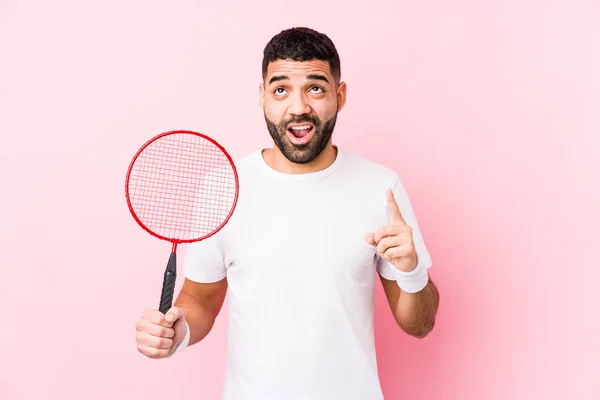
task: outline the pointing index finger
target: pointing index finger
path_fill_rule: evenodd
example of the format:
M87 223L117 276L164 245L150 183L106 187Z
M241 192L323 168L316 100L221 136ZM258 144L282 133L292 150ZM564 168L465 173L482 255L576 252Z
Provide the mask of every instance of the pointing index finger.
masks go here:
M392 222L399 222L403 224L407 224L406 223L402 215L399 207L396 201L393 193L391 189L388 189L386 193L388 208L389 215Z

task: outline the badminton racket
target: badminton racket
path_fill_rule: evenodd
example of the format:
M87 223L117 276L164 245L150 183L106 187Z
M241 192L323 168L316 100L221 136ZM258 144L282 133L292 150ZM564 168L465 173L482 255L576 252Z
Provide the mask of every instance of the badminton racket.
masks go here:
M177 273L176 256L178 244L200 241L212 236L224 227L233 213L238 199L239 185L237 172L231 157L223 147L212 138L197 132L179 130L160 134L151 139L142 146L132 159L127 172L125 190L128 207L134 219L145 231L158 238L172 243L171 252L164 274L159 307L159 311L165 314L172 306Z

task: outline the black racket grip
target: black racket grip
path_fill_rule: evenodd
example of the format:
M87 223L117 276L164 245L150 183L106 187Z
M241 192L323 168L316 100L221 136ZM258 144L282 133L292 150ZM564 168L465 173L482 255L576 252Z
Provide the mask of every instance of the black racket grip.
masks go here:
M176 253L172 252L169 259L164 275L162 290L159 309L160 313L166 314L168 310L172 307L173 298L174 294L174 290L176 279Z

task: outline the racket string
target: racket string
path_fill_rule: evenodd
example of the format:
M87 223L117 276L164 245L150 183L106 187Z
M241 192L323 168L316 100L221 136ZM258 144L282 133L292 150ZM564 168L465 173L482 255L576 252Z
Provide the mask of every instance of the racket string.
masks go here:
M209 234L220 226L232 210L236 196L236 175L230 160L217 145L201 136L186 134L172 134L160 138L149 144L138 156L131 169L129 180L129 195L133 210L144 225L158 235L179 240L189 240Z

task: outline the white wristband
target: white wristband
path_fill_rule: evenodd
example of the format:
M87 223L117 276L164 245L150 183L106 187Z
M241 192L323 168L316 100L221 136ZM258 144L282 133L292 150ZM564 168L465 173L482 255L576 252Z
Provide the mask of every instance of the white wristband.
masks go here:
M186 333L183 339L176 347L174 351L171 355L171 356L181 351L188 346L190 339L190 335L191 337L189 326L185 320L184 321L186 329Z
M425 288L428 283L429 277L428 278L427 268L425 268L421 265L418 264L416 268L409 272L404 272L400 271L394 267L396 275L396 281L398 285L404 292L411 293L416 293L420 291Z

